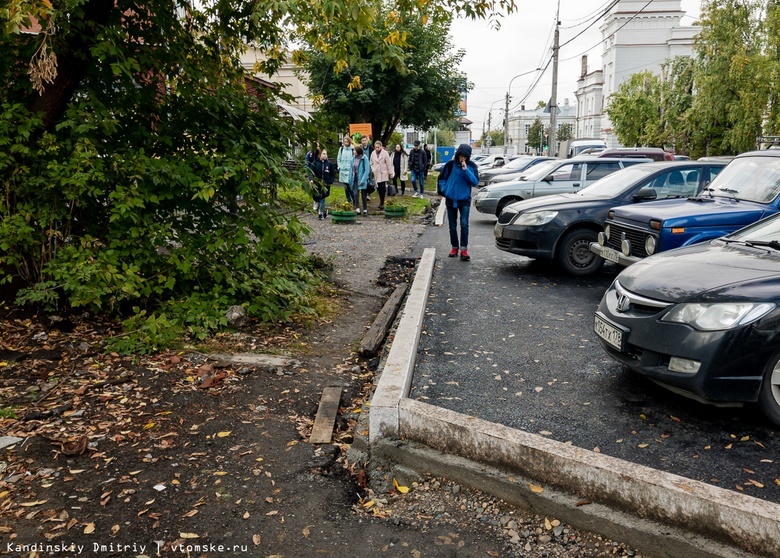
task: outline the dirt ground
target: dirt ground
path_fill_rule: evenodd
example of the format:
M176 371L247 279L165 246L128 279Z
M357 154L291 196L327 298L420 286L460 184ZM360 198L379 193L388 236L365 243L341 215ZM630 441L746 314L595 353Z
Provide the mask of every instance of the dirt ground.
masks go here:
M627 546L512 507L492 497L442 479L428 478L394 488L390 478L381 487L371 486L369 468L382 464L348 462L347 451L356 435L355 427L377 377L378 358L360 359L354 351L394 285L413 279L409 257L418 234L430 218L389 221L376 214L355 225L337 225L307 217L314 231L306 247L332 262L335 284L329 296L341 315L309 326L285 326L271 330L252 327L216 338L208 353L188 350L138 357L104 353L103 340L114 326L87 316L63 318L48 315L26 316L8 304L0 314L0 447L0 554L11 556L191 556L328 557L349 554L396 557L456 557L501 556L555 557L640 556ZM323 387L342 386L341 404L331 445L308 444ZM262 362L227 358L239 354L274 354L282 360Z

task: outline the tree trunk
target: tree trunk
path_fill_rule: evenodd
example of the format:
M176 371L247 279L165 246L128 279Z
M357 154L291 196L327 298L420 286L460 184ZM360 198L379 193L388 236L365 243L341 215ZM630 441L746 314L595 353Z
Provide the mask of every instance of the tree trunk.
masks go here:
M84 30L83 34L71 35L61 51L57 52L58 58L58 72L53 83L47 85L43 93L31 99L30 108L33 112L43 112L43 119L46 127L49 131L58 123L72 97L74 92L86 75L90 65L94 62L89 48L94 44L97 35L108 22L114 6L114 0L89 0L84 6L83 22L80 28Z

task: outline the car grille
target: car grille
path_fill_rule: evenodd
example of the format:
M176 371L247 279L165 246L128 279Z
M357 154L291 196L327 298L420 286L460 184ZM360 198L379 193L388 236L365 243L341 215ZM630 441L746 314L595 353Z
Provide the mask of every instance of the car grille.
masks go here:
M497 248L507 250L511 247L511 240L502 238L496 238L495 243Z
M609 239L605 245L619 252L623 251L621 244L624 234L631 244L631 251L630 255L639 258L643 258L649 256L645 250L645 238L648 236L646 232L626 227L613 221L608 221L611 230Z

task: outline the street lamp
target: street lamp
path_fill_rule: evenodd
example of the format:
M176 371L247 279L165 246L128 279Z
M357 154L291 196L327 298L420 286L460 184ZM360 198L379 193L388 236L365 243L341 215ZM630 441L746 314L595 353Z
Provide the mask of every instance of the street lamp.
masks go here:
M489 152L491 140L490 136L491 126L492 110L495 103L501 101L501 98L492 103L488 112L488 126L487 135L486 137L484 133L484 127L483 130L483 134L482 143L484 143L487 136L488 147L488 155ZM484 126L484 119L483 124Z
M511 87L513 82L516 78L536 72L540 70L540 68L536 68L535 70L530 71L519 74L515 76L511 79L507 88L507 91L505 99L505 107L504 130L504 139L503 154L506 155L507 153L508 141L509 108L510 94Z

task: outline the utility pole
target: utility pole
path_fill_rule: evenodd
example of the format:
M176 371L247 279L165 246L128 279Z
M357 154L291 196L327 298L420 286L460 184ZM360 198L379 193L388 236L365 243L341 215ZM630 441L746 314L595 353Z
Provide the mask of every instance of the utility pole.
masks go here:
M560 8L560 0L558 0L558 4L556 14L556 23L554 35L553 56L552 85L552 90L550 104L550 125L548 149L548 155L552 156L556 155L557 149L556 139L557 125L557 92L558 70L559 48L559 32L560 20L559 16Z
M491 107L491 112L489 112L488 117L488 128L487 135L488 155L490 152L491 138L490 134L491 128L492 106Z
M505 100L504 123L503 155L505 156L507 155L508 141L508 128L509 118L508 120L510 95L508 90L506 94ZM510 84L511 87L511 81Z

